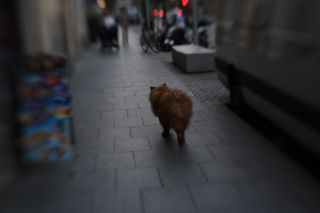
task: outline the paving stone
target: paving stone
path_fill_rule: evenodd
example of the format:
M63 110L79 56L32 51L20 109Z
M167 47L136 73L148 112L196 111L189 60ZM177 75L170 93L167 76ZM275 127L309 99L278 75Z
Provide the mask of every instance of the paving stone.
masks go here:
M114 144L112 139L111 142L103 141L99 141L92 143L77 144L74 148L74 152L79 158L86 157L97 157L98 154L105 153L110 153L114 152Z
M90 157L86 157L75 159L73 163L73 168L71 169L75 172L90 172L94 171L96 167L97 159L96 157L88 156Z
M212 112L206 110L204 111L197 111L197 114L200 116L201 120L205 120L203 121L209 120L213 121L217 120L217 116Z
M139 107L137 103L136 103L130 102L132 103L127 103L115 104L115 109L120 110L136 109L140 108Z
M90 130L105 129L109 129L114 127L113 120L111 119L106 119L102 120L96 120L88 121L86 122L86 126L85 130Z
M194 128L196 132L211 132L215 131L215 125L216 125L214 121L199 121L197 122L193 122L191 123Z
M246 145L249 143L262 141L266 144L266 139L264 139L260 134L254 133L256 132L249 128L248 129L246 124L240 125L233 124L220 121L219 121L215 123L215 133L227 144L238 144L240 143Z
M191 148L187 146L181 147L177 143L167 142L160 139L156 140L151 139L150 141L152 147L152 151L147 151L135 152L135 158L137 167L169 167L175 165L178 167L183 165L201 162L214 162L215 160L211 154L207 147L193 147Z
M136 96L148 96L150 93L150 89L147 89L143 90L135 90L135 92L134 92Z
M294 180L293 182L289 180L296 177L292 176L291 179L283 180L277 182L273 182L269 180L258 180L242 182L236 183L236 186L242 197L244 206L250 210L254 211L271 212L318 212L320 206L318 200L319 195L320 191L316 189L314 183L309 182L305 182L304 179L299 178Z
M85 121L77 121L79 122L74 123L76 122L72 122L72 123L74 130L74 131L79 132L82 130L85 130L87 122Z
M132 83L127 82L125 83L117 82L119 83L114 82L110 84L105 86L105 88L110 89L110 88L113 89L117 88L121 88L121 91L123 87L128 87L132 86Z
M142 211L141 203L140 198L139 191L137 190L131 190L133 191L112 192L106 191L101 193L99 192L94 194L93 208L93 212L96 213L106 212L115 213L141 213Z
M147 138L131 138L127 139L120 139L115 141L115 151L118 152L122 152L139 151L145 151L150 150L150 146L149 142Z
M128 117L138 117L151 115L153 114L151 110L152 109L131 109L133 110L128 110Z
M190 156L194 162L214 162L216 161L214 157L206 146L201 146L197 147L190 147L190 149L186 151L190 152Z
M124 96L125 97L130 96L134 96L135 95L134 91L114 91L113 93L113 97L120 97Z
M256 154L254 149L253 147L249 147L233 146L221 144L216 144L218 145L210 145L209 147L212 152L218 161L222 162L227 161L232 161L236 163L243 162L253 161L252 159L258 160L258 153Z
M21 192L19 197L14 198L8 202L1 208L1 212L6 213L16 213L24 211L27 212L46 212L50 213L59 212L77 212L81 213L90 212L92 209L92 204L93 200L91 195L87 193L80 193L73 191L69 191L66 193L63 188L59 188L57 191L61 191L53 193L48 190L44 190L43 193L39 194L34 193L34 189L32 189L28 192L33 191L32 196L30 196L30 193L22 195ZM54 204L51 203L54 199ZM16 205L18 201L19 205ZM46 189L45 187L41 189Z
M76 144L74 147L74 149L83 149L84 153L87 149L88 152L90 152L90 150L95 151L99 153L109 152L113 152L113 145L114 139L106 138L102 138L102 139L95 141L91 143L86 143Z
M115 119L115 125L116 129L118 127L127 127L142 126L143 124L142 118L140 117L134 117L132 118L123 118Z
M221 105L227 103L229 100L229 92L221 82L218 78L217 73L215 72L213 73L206 73L187 75L176 75L184 84L194 95L197 99L206 104L211 103L217 102Z
M148 126L149 125L159 124L158 125L160 124L159 120L156 116L152 115L148 115L150 116L142 116L143 121L144 125Z
M243 167L237 166L231 163L202 163L201 166L206 176L210 183L219 183L234 182L246 180L254 179L255 177L254 171Z
M193 111L191 119L191 122L197 121L201 121L202 119L199 114L198 111Z
M153 168L135 168L133 169L119 169L117 172L117 186L118 190L122 191L123 190L142 189L157 188L161 188L161 185L157 169Z
M126 100L126 102L134 102L138 103L140 101L148 101L148 100L147 96L129 96L125 98Z
M126 168L132 168L134 167L134 163L133 154L131 153L110 153L106 154L102 154L98 155L96 169L99 170L111 169Z
M0 199L6 199L6 197L13 199L13 201L17 202L17 200L22 201L25 199L37 197L41 200L41 195L46 196L45 192L46 193L50 193L54 196L62 192L64 188L68 186L70 181L70 177L69 173L65 171L61 172L56 170L54 172L42 170L36 170L36 172L29 171L21 174L20 178L16 180L16 182L11 191L7 191L3 187L0 193ZM35 197L30 196L30 191L32 191L32 195ZM3 203L5 203L1 202L1 207ZM49 197L47 196L45 199Z
M124 87L123 89L124 91L133 92L137 89L136 88L135 86L131 86L127 87Z
M94 111L101 111L101 112L105 111L114 110L115 108L113 104L107 103L103 103L99 105L91 105L89 106L89 110Z
M80 114L81 116L81 113L88 113L92 111L91 106L92 105L87 104L83 105L77 104L76 103L72 110L72 113L77 115Z
M132 83L132 87L138 88L139 89L143 89L145 87L149 88L150 84L149 86L149 81L145 80L140 80L142 81L136 81Z
M134 91L139 90L150 90L150 85L144 82L140 82L138 83L134 83L132 87L131 87Z
M88 107L89 110L90 108L90 106L95 105L101 105L99 104L103 103L103 99L101 98L94 98L96 99L90 98L86 98L80 97L82 98L77 98L75 97L73 101L74 105L77 105L79 107Z
M119 84L119 87L115 87L107 88L103 90L104 94L106 94L110 95L110 93L112 97L113 92L123 92L124 91L123 86L122 88Z
M108 191L114 191L115 187L115 171L113 170L106 170L102 171L98 171L82 173L76 173L72 178L69 183L72 191L78 191L79 193L83 192L87 192Z
M101 113L99 112L91 112L91 111L87 113L82 113L74 114L74 120L75 122L82 121L87 121L101 119Z
M186 143L187 143L191 146L201 146L212 145L221 144L222 142L220 138L214 133L211 133L203 132L201 133L196 133L186 134Z
M132 127L131 130L131 135L134 137L140 137L153 136L157 135L161 136L162 131L163 131L161 126L159 125L154 125L150 126L146 126Z
M193 205L192 201L188 192L185 188L170 188L172 189L150 190L143 190L143 194L145 209L146 213L160 213L164 212L187 213L196 212L196 210L194 206Z
M149 101L145 100L139 100L138 102L139 108L143 109L147 109L151 107L151 105Z
M102 113L102 119L106 120L108 119L112 120L113 119L117 119L126 118L127 116L127 111L125 110L117 110L115 111L107 111Z
M84 130L75 131L75 136L74 140L76 144L89 143L93 143L97 141L99 136L99 130L95 129L96 130L91 130L87 131L86 129Z
M207 110L207 109L205 105L201 103L202 104L193 104L193 111L203 111Z
M199 212L207 213L218 212L224 213L225 212L238 212L237 204L239 204L240 198L240 194L232 183L228 183L224 184L199 185L189 186L190 190L192 196L198 211Z
M61 195L55 199L53 200L55 201L54 205L50 205L52 201L45 203L41 203L47 206L43 209L46 209L46 212L53 212L51 213L58 212L77 212L82 213L91 212L93 207L93 199L92 194L88 192L86 193L80 193L76 190L74 191L69 190L68 193ZM38 201L35 205L35 206L40 205L38 204L42 201ZM51 207L49 208L48 209L48 204ZM39 212L43 212L43 210L41 211L37 211Z
M202 184L207 183L206 178L203 173L200 167L196 164L188 164L178 167L174 166L170 167L171 166L159 168L160 176L164 186L166 188L170 187L183 186L186 184Z
M101 104L123 104L127 103L126 100L126 98L124 97L112 97L110 98L102 99L101 102ZM116 109L115 106L114 108Z
M100 139L108 138L107 139L109 140L114 139L125 138L129 138L130 136L130 129L128 128L115 128L113 129L105 129L100 131Z

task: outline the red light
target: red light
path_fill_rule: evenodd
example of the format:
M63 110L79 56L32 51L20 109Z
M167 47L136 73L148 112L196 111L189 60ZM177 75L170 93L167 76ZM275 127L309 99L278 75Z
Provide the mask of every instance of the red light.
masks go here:
M182 13L182 9L178 9L178 15L179 17L182 16L183 12Z
M158 9L154 9L154 12L153 13L155 17L157 17L159 12Z
M165 10L161 9L160 8L159 15L161 18L164 17L164 11Z
M184 6L184 7L188 5L188 0L182 0L182 6Z

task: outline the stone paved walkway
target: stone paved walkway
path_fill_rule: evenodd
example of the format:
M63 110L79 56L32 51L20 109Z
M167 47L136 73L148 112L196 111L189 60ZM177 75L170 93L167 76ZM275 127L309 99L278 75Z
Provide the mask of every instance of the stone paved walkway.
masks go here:
M319 182L261 136L218 101L208 107L196 96L188 90L189 86L180 76L185 75L168 63L171 54L143 54L137 45L137 35L131 34L130 47L100 54L97 47L90 50L77 64L77 69L72 78L74 98L75 158L70 162L24 173L18 181L2 197L0 212L78 212L111 213L120 212L135 213L206 212L211 213L238 212L274 212L320 212L320 191ZM194 105L194 113L191 124L186 134L186 144L182 148L178 144L173 131L171 137L167 139L161 137L161 128L157 119L152 115L147 97L150 85L158 85L163 83L186 91L192 98ZM188 82L192 82L189 73Z

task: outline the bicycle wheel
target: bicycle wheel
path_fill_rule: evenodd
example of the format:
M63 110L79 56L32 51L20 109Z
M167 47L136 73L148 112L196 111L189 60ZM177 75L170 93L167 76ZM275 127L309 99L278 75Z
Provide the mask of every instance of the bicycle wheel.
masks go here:
M152 36L150 39L150 46L151 50L155 53L159 53L160 49L160 44L158 40L155 36Z
M140 39L140 43L141 47L144 52L147 52L149 48L149 46L146 39L144 35L141 35Z

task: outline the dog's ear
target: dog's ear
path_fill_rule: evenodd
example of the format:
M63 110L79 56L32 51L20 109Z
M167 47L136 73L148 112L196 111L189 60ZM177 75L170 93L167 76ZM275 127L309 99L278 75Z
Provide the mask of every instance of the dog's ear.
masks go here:
M167 87L166 83L165 83L162 85Z
M156 88L152 86L150 88L151 91Z

